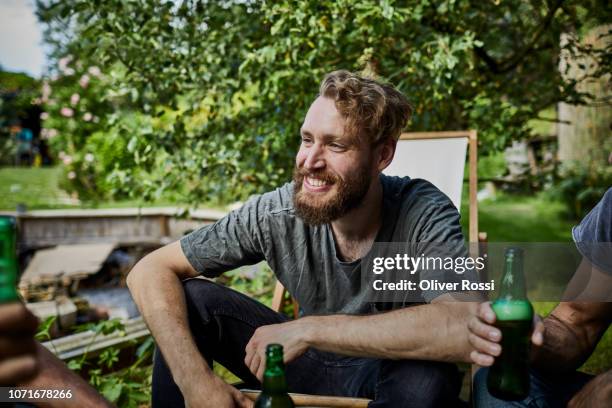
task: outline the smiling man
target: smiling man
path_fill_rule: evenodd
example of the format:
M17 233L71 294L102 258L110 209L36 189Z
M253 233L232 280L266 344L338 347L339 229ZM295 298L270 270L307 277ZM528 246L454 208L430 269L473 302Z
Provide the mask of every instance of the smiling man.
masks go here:
M211 369L213 360L222 364L252 387L258 385L263 373L265 345L272 342L284 345L288 386L291 392L372 398L371 407L415 407L454 406L462 382L452 361L469 361L467 322L477 307L473 304L447 302L449 295L439 291L422 291L420 303L374 303L361 279L360 262L369 255L375 242L444 243L460 252L465 248L457 210L446 196L427 181L384 176L380 173L391 163L399 136L412 111L405 97L392 86L344 71L336 71L327 75L301 126L301 145L297 154L293 181L273 191L250 199L244 206L216 222L144 257L128 275L128 285L158 345L153 378L153 406L229 407L251 405L236 389L216 377ZM233 268L265 260L300 305L302 318L290 321L255 300L206 279L190 279L200 275L213 278Z

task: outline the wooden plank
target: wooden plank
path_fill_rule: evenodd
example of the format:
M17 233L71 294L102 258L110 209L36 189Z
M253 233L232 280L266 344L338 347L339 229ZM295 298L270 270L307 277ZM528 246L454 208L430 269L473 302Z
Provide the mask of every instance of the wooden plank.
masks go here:
M472 131L443 131L439 132L405 132L400 135L400 140L410 140L414 139L418 140L423 139L432 139L455 138L469 138Z
M469 133L469 233L469 243L478 243L478 202L477 198L478 180L477 168L478 152L478 147L477 134L476 130L470 130Z
M117 331L107 335L97 334L92 331L88 331L63 337L42 343L42 344L59 358L64 361L87 354L90 355L97 355L103 350L109 347L121 347L129 345L134 341L140 340L151 334L141 316L125 321L125 331Z
M282 303L284 296L285 292L285 288L284 287L280 282L281 281L277 281L274 291L272 302L272 310L276 311L277 312L281 312Z
M114 243L96 244L60 245L53 248L40 250L36 252L33 258L28 265L20 280L20 285L34 284L38 282L55 281L64 278L80 278L98 272L107 258L112 252L116 246Z
M147 207L145 208L92 209L71 209L49 210L36 210L24 212L4 211L0 211L0 215L11 215L22 219L37 218L104 218L109 217L113 218L128 217L153 217L161 215L165 216L180 217L185 213L184 209L177 207ZM208 209L200 209L196 210L188 210L185 215L189 218L212 220L216 221L226 215L227 211L223 211Z
M327 396L312 395L295 393L289 393L295 405L299 407L308 407L315 408L319 407L324 408L366 408L371 400L362 398ZM255 401L261 392L256 390L245 389L240 391L247 397L253 401Z

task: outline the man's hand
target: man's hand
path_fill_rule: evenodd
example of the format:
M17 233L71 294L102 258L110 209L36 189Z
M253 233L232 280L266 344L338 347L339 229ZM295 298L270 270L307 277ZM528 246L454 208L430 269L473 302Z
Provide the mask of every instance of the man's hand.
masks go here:
M20 302L0 305L0 385L15 385L15 384L33 377L38 371L38 363L36 349L36 343L34 338L38 325L38 319Z
M245 363L252 373L262 382L266 358L265 353L267 345L271 343L281 344L283 346L284 358L285 363L290 362L305 352L309 345L307 339L307 335L309 332L309 318L303 318L292 321L278 324L263 326L257 329L244 350L246 351Z
M185 407L190 408L253 408L253 402L245 396L238 390L212 373L204 382L198 382L198 386L196 386L191 389L183 391L185 402Z
M494 326L497 317L491 307L490 302L485 302L480 304L477 310L477 314L470 319L468 324L469 334L469 341L474 349L471 353L470 357L474 363L483 366L492 366L495 357L500 355L501 351L501 347L499 343L501 340L501 331ZM534 314L533 331L531 339L533 345L542 346L544 337L544 325L540 317Z
M568 408L602 408L609 407L609 404L612 399L612 370L610 370L597 376L586 384L570 401L568 404Z

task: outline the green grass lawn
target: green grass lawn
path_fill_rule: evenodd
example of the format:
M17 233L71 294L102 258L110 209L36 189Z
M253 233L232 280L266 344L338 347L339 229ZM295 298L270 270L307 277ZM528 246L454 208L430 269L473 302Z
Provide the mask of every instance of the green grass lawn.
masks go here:
M154 203L146 203L141 200L128 200L101 202L81 202L70 197L68 193L60 188L60 182L62 175L62 170L60 166L54 167L33 168L23 167L0 167L0 210L15 211L17 204L25 204L28 210L71 208L120 208L139 207L168 206L177 205L168 201L161 201Z
M61 169L58 167L42 168L10 167L8 168L0 168L0 210L15 210L17 204L21 203L25 204L28 208L37 209L62 208L71 206L69 196L59 188L59 182L61 175Z

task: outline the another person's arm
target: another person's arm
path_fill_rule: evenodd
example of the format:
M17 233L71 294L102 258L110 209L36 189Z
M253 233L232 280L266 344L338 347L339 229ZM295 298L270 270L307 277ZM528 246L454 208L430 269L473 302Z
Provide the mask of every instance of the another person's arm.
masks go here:
M41 407L64 408L70 408L76 406L84 408L113 407L114 406L110 403L82 378L73 372L60 360L42 345L37 342L36 349L39 369L37 374L33 377L25 381L19 382L16 386L37 389L47 389L70 390L72 395L71 399L58 399L43 403L37 402L37 406Z
M568 408L608 408L610 403L612 400L612 369L598 375L590 381L572 398L568 404Z
M34 389L57 389L70 390L72 394L71 400L54 400L48 403L38 403L38 406L58 407L73 407L76 403L80 408L112 406L80 377L67 368L65 364L39 343L33 339L38 325L38 320L22 303L16 302L0 306L0 385L7 386L27 387Z
M612 314L612 303L606 302L593 303L579 302L561 302L542 323L538 323L532 337L533 346L532 353L532 365L543 371L557 372L568 372L576 370L590 356L601 337L609 325ZM494 358L500 354L501 350L498 343L501 339L501 332L494 326L495 320L495 315L488 303L483 303L479 308L478 314L470 320L470 341L473 347L472 356L473 362L482 366L489 366L493 364Z
M242 406L249 406L250 402L238 391L225 383L212 372L198 350L188 325L185 297L181 281L198 275L184 254L179 241L177 241L150 253L137 263L129 274L127 282L132 295L167 363L177 384L183 393L187 406L218 407L233 406L238 403Z
M38 372L39 366L36 356L36 343L34 338L38 325L38 320L21 302L14 302L12 303L0 305L0 385L5 386L11 386L35 376Z

